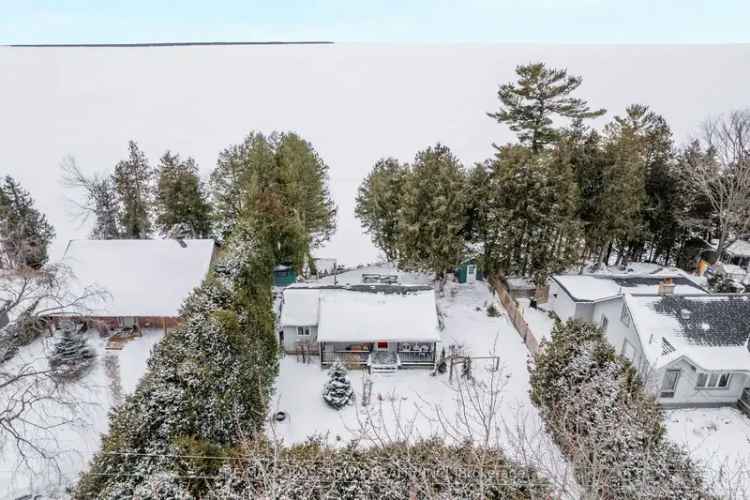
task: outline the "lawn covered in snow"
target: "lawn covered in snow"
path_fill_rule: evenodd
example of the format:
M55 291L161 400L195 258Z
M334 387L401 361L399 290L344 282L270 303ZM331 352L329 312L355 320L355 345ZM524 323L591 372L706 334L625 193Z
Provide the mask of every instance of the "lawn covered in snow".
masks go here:
M282 357L271 412L283 411L289 416L285 421L272 423L268 433L286 443L300 443L312 436L324 436L332 443L342 444L359 439L366 443L370 440L428 437L438 435L452 439L470 434L478 440L482 435L482 425L477 422L470 423L471 430L455 428L455 423L463 420L459 415L466 406L458 403L459 367L451 384L447 373L433 376L431 369L402 369L394 374L372 374L372 400L368 407L362 407L363 378L367 376L366 370L349 370L349 376L355 391L356 402L338 411L327 406L320 395L327 378L327 371L320 368L317 357L313 357L310 364L304 364L293 355ZM500 388L493 425L497 440L509 455L537 464L549 474L559 476L566 465L542 429L541 421L529 398L528 352L520 337L489 290L485 281L462 285L451 283L437 300L445 325L438 350L454 345L470 356L499 356L499 370L493 371L494 360L475 360L472 370L478 384L496 384ZM351 271L338 276L337 283L357 283L363 273L396 273L390 266L378 266ZM402 283L431 283L431 275L398 272ZM502 314L498 317L487 316L486 306L494 302ZM408 329L410 318L404 317L402 327ZM332 283L332 276L323 280Z
M97 354L94 364L79 380L66 384L67 400L75 400L79 405L74 409L49 401L39 405L31 416L30 426L37 422L51 423L62 422L61 426L45 431L29 431L26 436L34 436L33 440L44 445L46 450L55 450L59 455L57 459L59 470L40 460L31 460L31 470L22 463L18 448L11 442L0 440L0 500L13 499L26 494L43 494L56 498L64 492L64 488L73 483L101 445L101 435L108 430L108 414L114 403L113 390L113 378L109 375L104 362L106 357L113 356L119 360L119 382L123 396L132 392L145 372L147 360L152 348L163 336L163 329L144 330L143 337L133 339L126 343L122 350L105 350L106 341L92 331L87 343ZM13 367L25 363L31 363L43 370L47 367L47 356L53 348L53 338L40 338L19 350L18 354L1 368L12 373Z
M709 484L714 484L718 494L728 498L750 498L750 418L737 409L730 407L721 408L684 409L665 411L665 417L668 437L677 444L683 445L705 470L705 476Z

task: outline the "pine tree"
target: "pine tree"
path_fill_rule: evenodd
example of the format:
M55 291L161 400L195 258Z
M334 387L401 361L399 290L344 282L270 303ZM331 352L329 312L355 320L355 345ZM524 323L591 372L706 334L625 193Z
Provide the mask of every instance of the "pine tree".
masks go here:
M351 401L354 393L350 380L348 378L346 369L341 362L336 361L329 370L329 380L325 385L323 389L322 396L324 400L328 405L337 410L341 409Z
M34 202L30 194L22 188L18 182L10 176L6 176L0 185L0 267L16 269L26 267L37 269L41 268L48 260L47 248L55 235L54 228L48 223L46 216L38 211L34 206Z
M576 120L599 117L605 113L605 109L591 110L585 100L570 96L582 84L582 78L577 76L569 76L566 69L547 68L543 62L517 66L518 82L502 84L498 92L498 97L502 105L499 112L487 114L501 123L507 123L512 131L517 132L521 143L529 146L535 154L547 145L557 142L561 131L554 126L554 118L561 117Z
M61 337L54 346L54 350L50 356L49 361L50 367L54 369L58 376L66 378L78 377L83 371L92 365L95 357L94 351L88 347L85 337L73 326L71 325L66 327L62 328Z
M408 165L403 165L393 158L386 158L378 161L363 182L359 186L355 204L355 213L367 233L371 235L373 243L383 252L389 261L397 261L400 236L398 222L403 193L404 185L408 172Z
M118 162L114 170L113 183L122 207L121 217L122 237L128 239L146 239L151 235L152 225L150 218L153 200L153 182L154 174L144 154L133 140L128 143L129 154L128 159Z
M434 272L436 279L441 280L459 264L464 254L464 242L463 231L465 224L465 172L463 166L446 145L439 144L417 153L415 160L405 180L398 223L399 231L399 264L405 269L421 270Z
M157 216L156 221L156 228L164 235L168 235L177 226L181 226L181 235L197 238L204 238L209 235L211 222L210 208L203 184L200 179L198 168L193 159L181 160L179 156L168 151L162 156L158 170L158 179L156 205Z

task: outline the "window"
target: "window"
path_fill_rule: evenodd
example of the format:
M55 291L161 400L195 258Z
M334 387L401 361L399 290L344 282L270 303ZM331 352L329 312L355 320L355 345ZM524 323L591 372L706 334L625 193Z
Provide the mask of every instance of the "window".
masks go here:
M602 314L601 319L601 326L602 330L606 332L608 325L608 318L605 316L607 315Z
M311 332L309 327L297 327L297 335L300 336L310 336Z
M630 326L630 316L626 304L623 304L621 311L621 315L620 318L621 322L627 326Z
M660 396L662 398L670 398L674 397L676 389L680 374L680 370L666 370L661 389Z
M726 372L715 372L711 373L698 373L696 383L696 388L701 389L725 389L729 387L732 375L732 373Z

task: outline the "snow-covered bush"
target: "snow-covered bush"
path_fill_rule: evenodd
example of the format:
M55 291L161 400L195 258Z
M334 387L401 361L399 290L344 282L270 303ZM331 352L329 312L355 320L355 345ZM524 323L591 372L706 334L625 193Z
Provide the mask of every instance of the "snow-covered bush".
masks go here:
M354 394L352 386L347 374L347 370L340 361L335 361L329 370L329 381L325 384L322 392L322 396L325 402L334 409L340 409L349 404Z
M85 337L78 330L73 324L72 326L61 330L60 337L55 344L53 352L49 355L49 364L57 376L64 379L73 379L78 377L86 370L92 366L95 358L95 353L88 345Z
M615 499L658 498L708 498L699 470L684 451L666 439L662 413L654 398L646 392L637 374L628 361L618 356L604 338L600 329L592 324L578 321L558 322L553 330L551 343L545 342L530 367L532 400L539 409L548 430L573 465L578 482L598 498Z
M229 461L222 471L222 476L210 490L210 499L234 499L261 498L290 499L360 499L399 500L407 498L454 499L511 499L550 498L551 490L548 483L532 469L520 466L506 459L501 450L494 448L480 448L469 445L450 446L437 439L412 443L394 443L381 446L362 448L353 445L336 449L317 440L291 447L276 447L264 442L245 443L236 455L241 459Z
M76 498L97 498L102 491L118 492L114 497L132 497L148 477L188 466L172 457L199 453L185 450L185 437L189 436L193 443L192 447L219 448L234 446L243 438L256 436L263 427L273 383L278 369L277 352L271 305L271 264L250 243L230 245L209 276L187 299L182 309L183 325L168 334L155 348L148 362L148 370L135 391L112 413L109 434L104 437L101 451L96 456L89 471L83 474L74 493ZM199 497L206 481L194 480L183 485ZM195 475L188 471L178 477Z

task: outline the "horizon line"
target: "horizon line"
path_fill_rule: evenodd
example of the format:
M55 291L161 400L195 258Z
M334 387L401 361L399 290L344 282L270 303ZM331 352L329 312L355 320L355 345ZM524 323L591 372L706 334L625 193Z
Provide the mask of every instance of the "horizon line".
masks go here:
M23 44L6 44L5 47L20 48L122 48L145 47L207 46L248 45L305 45L328 44L334 44L334 41L328 41L322 40L320 41L230 41L196 42L144 42L122 43L59 43Z

